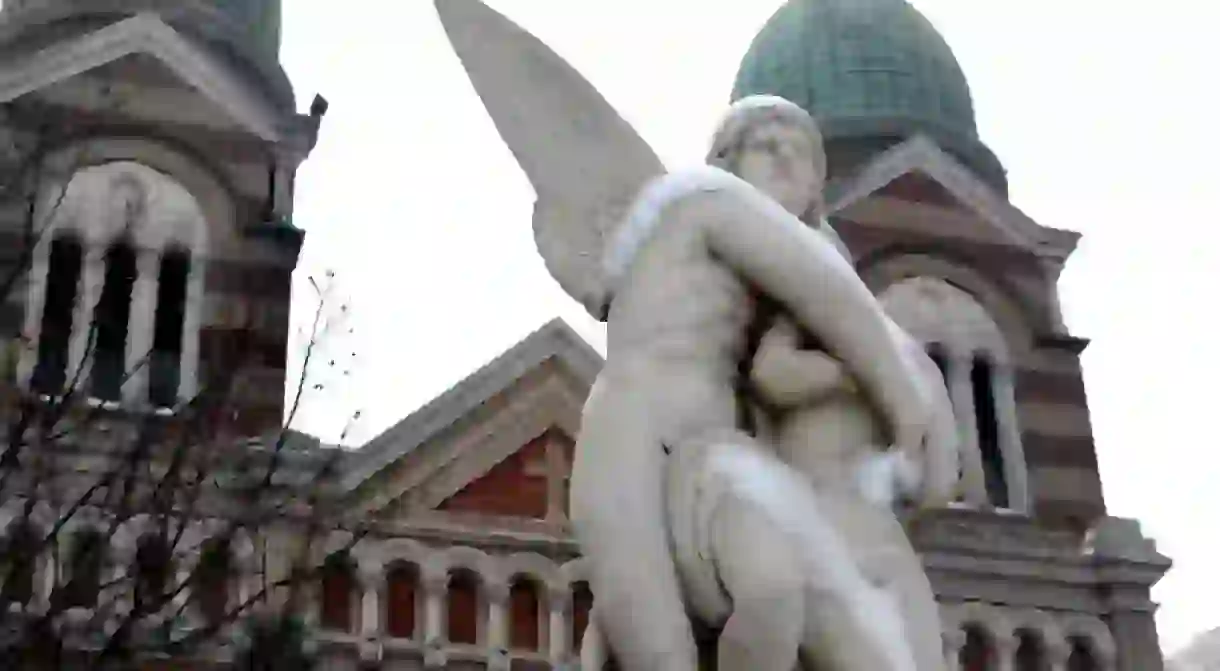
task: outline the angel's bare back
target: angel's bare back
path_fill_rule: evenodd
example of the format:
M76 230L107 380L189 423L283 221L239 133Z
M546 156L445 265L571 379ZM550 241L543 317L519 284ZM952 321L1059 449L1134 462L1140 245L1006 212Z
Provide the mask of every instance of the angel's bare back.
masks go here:
M615 299L607 327L609 356L586 405L573 468L571 514L584 554L590 558L599 621L623 668L679 669L696 655L671 556L665 521L660 515L667 451L686 436L714 429L732 429L735 419L734 376L751 305L745 286L735 273L711 257L696 230L672 228L660 231L633 265L629 280Z

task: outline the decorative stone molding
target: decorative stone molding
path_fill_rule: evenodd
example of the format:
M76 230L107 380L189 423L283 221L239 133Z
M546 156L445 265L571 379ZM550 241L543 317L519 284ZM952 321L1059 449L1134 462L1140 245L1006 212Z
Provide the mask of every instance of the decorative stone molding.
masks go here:
M1000 517L970 510L945 510L922 516L910 529L912 543L922 551L944 551L960 555L1001 556L1039 560L1062 559L1081 565L1082 558L1077 536L1073 533L1043 529L1024 517Z
M1033 334L1039 330L1040 321L1037 309L1017 290L971 266L929 253L914 253L902 248L881 250L857 261L861 277L881 298L889 288L916 278L942 282L964 295L979 306L1002 334L1005 350L1012 361L1025 361L1033 351ZM983 345L993 344L985 341Z
M510 597L511 587L508 583L497 578L494 578L490 580L484 579L481 585L481 591L486 601L490 604L498 605L502 607L508 603Z
M523 575L535 581L540 587L547 588L562 582L559 570L555 563L544 556L534 553L516 553L498 558L495 562L498 570L506 579L511 580L516 576Z
M965 639L964 630L970 626L976 626L984 633L1000 664L999 669L1010 669L1019 643L1018 633L1025 631L1035 634L1053 669L1061 669L1070 654L1072 637L1085 640L1103 669L1112 669L1117 653L1113 638L1105 623L1095 616L1078 613L1052 613L1038 609L1016 608L978 602L940 603L942 627L947 659L955 661Z
M51 248L60 233L70 230L83 247L84 259L81 270L82 298L77 304L69 350L69 379L79 379L87 389L91 360L86 353L88 334L95 318L92 313L105 276L104 255L111 244L127 239L135 246L137 273L132 290L124 369L131 372L123 382L122 397L126 403L141 407L147 405L148 367L145 362L152 349L161 253L174 247L190 253L184 309L178 399L194 396L198 366L200 312L204 296L204 274L209 256L209 227L200 203L183 185L167 175L135 161L117 161L84 167L67 176L62 183L52 182L43 189L35 216L43 222L45 232L33 251L31 279L27 288L24 331L33 339L33 346L24 350L18 368L19 384L28 384L35 369ZM87 366L81 375L75 370L83 362Z
M1090 615L1072 613L1074 614L1063 614L1058 617L1065 641L1074 638L1078 638L1088 642L1091 651L1104 668L1112 668L1116 660L1117 654L1117 645L1109 628L1100 618Z
M378 559L366 557L358 557L355 563L355 572L359 585L366 590L381 590L386 580L386 566Z
M559 613L565 618L571 616L573 607L573 594L570 586L563 584L551 584L547 586L546 599L551 611Z
M879 293L879 300L892 318L915 338L925 343L937 343L944 347L950 356L969 356L978 352L987 352L996 363L1007 363L1011 360L1008 340L994 319L975 297L938 277L917 276L903 279L887 286Z
M0 77L0 102L8 102L29 93L136 53L145 53L158 60L188 84L208 97L254 134L271 143L281 140L282 117L271 104L205 50L192 44L153 13L145 13L105 27L81 37L55 44L17 60Z
M978 506L989 505L979 447L979 429L977 425L973 372L976 359L982 359L991 366L991 394L993 398L999 451L1002 455L1008 508L1021 514L1030 511L1028 496L1028 477L1015 401L1015 382L1011 373L1013 362L1010 340L991 315L972 295L936 276L914 276L899 280L879 292L879 299L892 319L918 341L930 348L934 347L945 355L947 384L962 441L963 465L963 488L966 502Z
M994 229L1013 243L1047 259L1055 259L1060 266L1073 251L1080 237L1079 233L1042 226L1017 209L926 136L917 135L885 152L861 170L828 206L828 212L835 213L878 191L899 177L916 170L930 177L978 214Z

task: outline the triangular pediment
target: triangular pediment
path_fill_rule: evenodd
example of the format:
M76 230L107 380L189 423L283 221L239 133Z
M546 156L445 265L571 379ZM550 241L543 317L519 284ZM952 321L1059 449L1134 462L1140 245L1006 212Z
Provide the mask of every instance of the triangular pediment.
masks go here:
M354 453L342 481L353 494L353 503L366 513L394 506L407 515L412 511L438 509L469 486L524 451L528 452L539 438L569 440L578 433L581 409L602 363L601 357L562 321L556 319ZM522 454L520 458L528 461L531 454Z
M865 206L867 201L879 197L962 211L982 228L976 234L999 242L1024 248L1035 254L1061 263L1072 253L1080 237L1078 233L1042 226L1026 215L926 136L918 135L884 152L853 176L830 186L828 207L831 213L844 214Z
M474 455L446 481L429 483L426 491L412 498L413 507L404 507L400 513L407 515L434 510L444 516L460 519L502 520L507 518L527 522L559 521L567 516L567 485L573 453L574 440L567 429L552 425L514 450L511 445L487 446L482 454Z
M221 62L208 50L175 30L153 13L135 16L89 33L59 42L13 60L0 68L0 103L6 103L81 77L103 78L107 67L132 67L164 84L186 86L197 92L216 110L245 130L267 141L278 142L281 136L281 115L272 104L244 79ZM73 88L60 86L51 95L72 95ZM159 67L151 67L148 61L155 61Z

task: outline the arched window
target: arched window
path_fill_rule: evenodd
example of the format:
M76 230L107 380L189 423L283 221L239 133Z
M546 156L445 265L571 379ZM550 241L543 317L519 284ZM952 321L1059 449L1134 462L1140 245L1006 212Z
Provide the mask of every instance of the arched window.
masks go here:
M82 271L83 249L79 239L74 235L59 235L51 242L47 269L46 284L39 333L36 362L30 388L39 393L57 396L64 391L78 288Z
M353 630L353 594L355 586L354 572L351 562L345 555L337 554L327 558L322 567L321 574L320 624L322 628L334 631L349 632Z
M573 650L579 650L585 630L588 624L593 601L593 595L588 583L583 580L572 585L572 597L573 601L571 642Z
M124 239L111 244L105 256L105 271L101 294L93 311L93 364L90 385L92 396L108 401L117 401L121 399L122 386L127 373L126 366L132 292L137 273L135 249L128 240Z
M65 608L81 607L90 608L96 606L101 584L101 575L105 558L106 543L102 533L96 530L84 530L73 534L70 541L67 571L67 582L60 593Z
M83 369L86 390L92 397L111 402L126 400L163 407L176 406L179 399L193 394L198 382L200 323L204 289L201 261L207 258L208 223L196 196L168 175L130 160L85 167L74 174L66 187L45 195L39 214L45 218L49 243L35 247L24 329L35 345L22 353L18 368L20 382L43 394L58 394L72 375Z
M913 275L882 290L878 298L892 319L917 341L942 348L939 353L929 345L929 354L946 375L946 386L950 396L963 445L963 500L972 506L1005 508L1024 513L1029 511L1027 474L1015 398L1012 368L1015 364L1010 339L1014 334L1007 333L974 294L940 277Z
M1018 632L1018 646L1015 653L1014 666L1014 671L1049 671L1048 663L1044 652L1044 648L1041 640L1034 632L1023 630Z
M1088 640L1079 636L1070 638L1071 651L1068 660L1067 667L1067 671L1097 671L1100 667L1095 658L1092 646Z
M975 356L972 364L971 375L979 448L981 455L984 473L984 480L989 501L998 508L1007 508L1009 503L1004 456L1001 449L995 397L993 391L993 366L984 357Z
M2 543L0 557L0 581L4 581L0 593L0 602L9 603L29 604L33 597L38 558L38 552L42 537L34 528L27 524L19 522L8 530Z
M397 638L413 638L415 634L417 592L419 571L415 565L404 563L396 563L387 571L386 628L389 636Z
M509 601L510 625L510 649L536 651L541 647L540 624L540 591L536 582L528 576L520 575L514 577L510 586Z
M171 550L167 541L161 533L146 534L137 544L134 569L135 575L134 606L138 612L153 612L160 609L170 592L173 573L173 563Z
M202 550L193 576L192 595L200 613L206 622L211 623L222 622L226 616L230 607L230 596L233 573L232 555L229 544L224 538L210 540Z
M448 612L447 623L447 638L451 643L468 644L477 644L479 629L479 578L474 572L464 568L460 568L450 572L447 599Z
M991 671L994 654L988 636L978 625L970 625L965 629L966 639L960 654L961 671Z
M181 371L184 321L186 304L187 286L191 260L189 252L181 249L170 249L161 256L152 348L149 358L149 401L156 407L172 407L177 405Z

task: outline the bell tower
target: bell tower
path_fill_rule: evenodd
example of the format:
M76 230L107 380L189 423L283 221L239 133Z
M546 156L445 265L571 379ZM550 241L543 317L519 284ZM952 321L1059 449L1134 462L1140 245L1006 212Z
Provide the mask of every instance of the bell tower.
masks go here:
M851 252L859 272L898 324L925 346L945 378L961 440L962 484L954 506L920 515L907 527L940 602L949 668L1115 668L1159 671L1162 665L1149 590L1171 565L1134 521L1107 514L1080 357L1088 342L1069 333L1060 311L1056 282L1081 236L1037 223L1009 201L1005 169L980 136L968 81L947 40L906 0L787 0L766 23L743 56L731 97L753 94L779 95L800 105L817 119L825 137L830 179L825 191L832 224Z
M167 413L223 386L240 395L238 424L254 434L281 425L291 278L304 236L292 223L294 174L315 143L322 113L298 114L293 89L279 62L280 0L8 0L0 14L0 50L0 171L9 187L0 192L0 247L10 251L0 261L0 277L13 277L0 301L0 326L10 352L9 382L38 395L55 396L72 387L100 406Z

